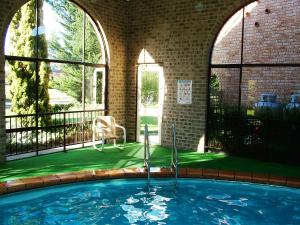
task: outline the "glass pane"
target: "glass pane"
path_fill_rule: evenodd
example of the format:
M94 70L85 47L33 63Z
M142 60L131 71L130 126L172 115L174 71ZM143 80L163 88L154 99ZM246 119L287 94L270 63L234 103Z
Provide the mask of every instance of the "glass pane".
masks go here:
M144 128L147 123L148 127L150 142L155 143L159 143L159 124L158 124L161 108L159 104L159 91L160 91L159 87L160 75L162 76L159 71L156 65L150 66L144 65L140 65L139 69L141 70L140 74L141 78L140 102L139 113L140 119L139 117L140 125L140 140L144 135Z
M12 74L12 70L13 70L10 65L14 63L13 62L12 60L10 64L7 60L5 63L5 96L6 98L5 103L6 117L7 115L11 115L13 114L12 109L12 96L11 91L12 79L13 75Z
M244 130L243 144L248 148L250 154L263 159L281 162L297 162L298 159L290 158L289 155L298 155L298 150L300 134L300 81L299 68L287 67L274 67L270 68L266 67L260 68L244 68L243 73L241 102L247 129Z
M5 103L6 111L6 115L15 115L34 114L36 111L36 75L35 71L36 67L36 64L32 62L16 61L9 60L11 61L6 61L5 68L5 85L6 99ZM31 119L27 121L25 118L23 121L23 125L28 124L34 125L34 118L29 118Z
M157 106L159 99L159 72L153 71L145 71L143 72L142 73L142 83L141 98L141 102L144 107L152 106Z
M239 140L239 132L238 128L239 120L238 112L239 94L239 84L240 70L235 68L225 68L220 69L214 69L211 71L210 84L210 105L208 119L208 143L209 147L214 148L232 148L238 146Z
M88 109L104 109L105 101L105 72L104 68L100 68L86 67L85 84L85 108Z
M81 110L83 109L82 102L82 81L83 71L82 66L78 65L51 63L51 72L49 86L49 93L50 103L52 107L52 111L56 112L63 111L68 111Z
M276 119L283 119L286 112L290 111L295 108L296 112L300 107L297 107L298 96L300 92L300 81L299 68L294 67L279 67L273 68L263 67L261 68L244 68L243 72L241 104L246 111L248 115L254 115L261 118Z
M299 63L300 59L299 48L300 41L299 36L300 12L300 1L293 1L290 3L283 4L279 2L272 3L270 8L270 1L260 1L251 4L246 7L247 16L245 18L244 50L244 63Z
M212 57L212 64L239 64L241 61L241 52L242 30L242 22L243 12L241 8L234 16L233 16L227 21L218 35L214 45Z
M13 18L11 22L6 36L5 45L5 54L13 56L32 57L36 57L36 40L35 42L37 31L36 27L35 12L35 1L31 0L20 8L16 13Z
M216 68L212 69L211 77L211 81L210 85L211 93L219 96L219 99L220 105L223 109L227 109L231 111L231 109L236 110L234 109L238 106L239 100L239 88L240 70L236 68Z
M40 15L40 20L44 26L44 30L48 47L48 53L41 52L39 56L43 58L47 58L64 60L73 61L82 61L83 57L83 11L78 7L74 4L69 1L65 0L60 1L48 0L43 0L43 7L42 12Z
M85 50L85 62L94 63L103 63L101 62L102 58L102 54L101 49L100 40L97 29L94 23L90 17L86 14L86 23Z

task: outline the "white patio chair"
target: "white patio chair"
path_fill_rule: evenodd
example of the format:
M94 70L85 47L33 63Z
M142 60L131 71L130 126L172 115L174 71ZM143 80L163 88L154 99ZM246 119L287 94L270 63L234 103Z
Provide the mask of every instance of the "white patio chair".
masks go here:
M104 150L104 144L105 140L113 140L114 142L114 147L118 147L119 148L124 149L126 144L126 129L122 126L119 125L115 123L115 118L111 116L99 116L93 120L93 144L94 148L100 151ZM102 143L101 149L96 146L96 137L97 133L99 135L102 142L101 145ZM116 140L119 139L123 139L123 145L121 146L117 146L116 144ZM117 136L117 128L121 129L123 134L123 136Z

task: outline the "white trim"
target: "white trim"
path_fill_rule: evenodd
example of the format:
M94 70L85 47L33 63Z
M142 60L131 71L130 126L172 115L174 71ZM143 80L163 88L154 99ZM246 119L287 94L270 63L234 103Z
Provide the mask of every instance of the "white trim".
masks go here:
M164 76L163 67L158 64L142 64L138 66L137 83L138 81L137 90L137 116L136 137L136 141L141 142L143 142L143 136L140 135L140 125L141 127L140 120L141 99L141 84L142 72L147 71L151 71L160 73L159 74L159 105L157 113L158 119L158 139L157 143L155 141L151 140L151 135L149 138L151 143L156 144L161 144L162 123L163 109L164 98L165 88L165 81Z

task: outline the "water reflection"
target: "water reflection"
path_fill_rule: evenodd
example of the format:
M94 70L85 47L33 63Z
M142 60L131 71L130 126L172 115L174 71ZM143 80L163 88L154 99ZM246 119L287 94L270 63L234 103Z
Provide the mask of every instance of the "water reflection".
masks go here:
M135 194L128 197L124 203L120 205L122 209L125 213L124 215L127 219L130 224L146 221L156 221L156 222L165 220L170 216L167 212L168 202L172 200L172 198L165 197L157 193L160 188L158 187L149 188L149 192L141 191ZM164 224L163 222L158 224Z

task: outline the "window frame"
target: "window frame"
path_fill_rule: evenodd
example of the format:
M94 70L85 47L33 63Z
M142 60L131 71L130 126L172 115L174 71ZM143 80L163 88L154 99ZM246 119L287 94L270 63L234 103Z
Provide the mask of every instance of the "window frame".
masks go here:
M83 13L83 26L81 27L83 30L83 45L82 60L80 61L65 60L39 57L38 50L39 52L39 40L38 35L35 35L36 47L35 45L36 57L17 56L9 55L4 54L5 61L16 61L33 62L37 65L35 69L37 76L35 87L36 98L35 100L36 104L35 109L36 114L40 113L38 105L38 96L39 70L38 66L40 62L50 63L54 63L76 65L80 65L83 67L82 78L82 110L84 111L86 110L85 101L86 103L85 92L86 92L85 87L86 76L85 67L92 67L96 69L101 68L104 72L105 79L104 94L103 92L104 98L104 108L101 110L108 111L108 98L107 100L108 92L108 77L109 71L108 58L108 54L105 39L101 29L93 18L81 5L77 3L72 0L67 0L72 4L76 5ZM86 26L87 16L92 20L93 26L98 37L100 47L102 54L103 59L101 61L105 63L97 63L85 62L85 54ZM40 25L39 18L40 13L38 9L39 5L38 4L39 0L35 0L35 16L36 30L36 34L38 34ZM23 4L18 10L19 10L27 3Z
M218 31L214 38L213 43L210 49L209 58L208 72L207 91L207 102L206 119L205 142L205 152L208 152L212 147L208 146L209 142L208 133L209 133L210 111L210 98L211 94L210 90L211 78L212 70L220 68L231 69L235 68L240 70L239 74L238 103L237 107L240 114L241 112L242 85L243 75L243 68L265 68L269 67L273 68L280 67L300 67L300 63L244 63L244 41L245 21L246 13L245 8L251 4L256 1L251 1L236 10L228 17L226 19ZM233 63L213 64L213 55L215 44L222 30L226 24L238 11L242 10L242 29L240 50L240 63Z

